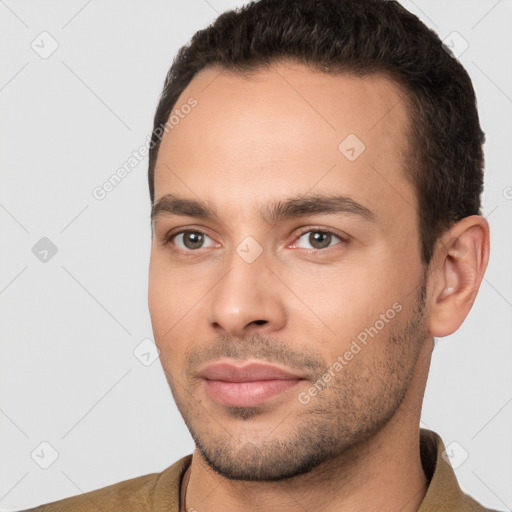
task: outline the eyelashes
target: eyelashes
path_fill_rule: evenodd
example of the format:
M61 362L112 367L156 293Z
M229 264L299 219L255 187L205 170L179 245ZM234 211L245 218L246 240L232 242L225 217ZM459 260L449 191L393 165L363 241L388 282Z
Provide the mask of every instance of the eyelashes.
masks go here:
M347 239L342 237L334 231L323 229L309 229L304 231L298 236L296 240L299 240L309 233L312 234L316 234L327 235L326 239L328 240L329 244L326 246L318 248L313 247L312 249L305 248L305 249L317 251L326 249L332 247L330 243L333 238L338 239L341 243L345 244L349 241ZM308 241L311 241L311 235L310 235ZM322 244L325 240L325 239L319 242ZM314 241L318 243L318 240Z
M302 249L309 253L317 253L338 245L345 246L349 243L349 237L332 229L322 228L312 228L310 227L295 234L292 243L286 246L289 247ZM204 249L219 246L207 233L198 229L185 229L169 233L164 238L161 244L164 247L170 247L174 252L188 256L192 255L196 255ZM297 247L298 243L305 243L299 241L309 234L309 238L304 242L311 247ZM185 244L187 235L195 235L188 239L189 247ZM208 247L204 247L204 243L208 240L212 241ZM320 247L310 246L319 243ZM178 240L178 246L176 246L176 240Z

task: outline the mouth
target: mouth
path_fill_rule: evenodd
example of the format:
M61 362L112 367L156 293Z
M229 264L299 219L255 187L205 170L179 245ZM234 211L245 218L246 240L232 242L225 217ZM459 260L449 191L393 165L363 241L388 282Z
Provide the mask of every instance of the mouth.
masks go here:
M252 363L235 364L231 362L216 362L205 367L200 373L200 377L203 379L206 391L213 400L222 405L230 407L254 407L263 404L274 397L290 391L306 378L290 370L281 368L277 366L264 363Z

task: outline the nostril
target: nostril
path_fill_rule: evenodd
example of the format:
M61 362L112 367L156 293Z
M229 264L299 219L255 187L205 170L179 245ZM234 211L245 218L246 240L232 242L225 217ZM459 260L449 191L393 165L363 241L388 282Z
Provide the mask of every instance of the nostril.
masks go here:
M252 322L256 324L258 325L261 325L267 323L267 321L263 320L258 320L256 321Z

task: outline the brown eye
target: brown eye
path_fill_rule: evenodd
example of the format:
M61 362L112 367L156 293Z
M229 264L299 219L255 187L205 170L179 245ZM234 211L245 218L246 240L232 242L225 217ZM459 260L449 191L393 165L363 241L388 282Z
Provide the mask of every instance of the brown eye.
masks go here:
M325 249L340 242L344 242L346 241L339 236L326 230L310 230L302 233L297 239L295 246L306 249L315 250L320 250ZM301 241L301 239L307 242Z
M201 248L204 241L204 234L197 232L186 232L182 234L183 236L182 241L185 247L189 249L196 249Z
M308 238L308 242L316 249L321 249L329 246L332 238L332 236L330 233L320 232L311 232Z
M206 238L207 239L211 240L209 247L214 247L214 243L208 235L200 231L190 230L186 230L170 235L165 241L164 245L172 244L176 246L178 251L185 252L192 252L205 247Z

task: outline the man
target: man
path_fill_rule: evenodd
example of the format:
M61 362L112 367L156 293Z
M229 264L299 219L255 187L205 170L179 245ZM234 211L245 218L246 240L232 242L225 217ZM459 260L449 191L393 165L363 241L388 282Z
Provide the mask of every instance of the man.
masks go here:
M472 83L464 68L442 45L438 37L396 2L380 0L264 0L221 15L212 26L195 34L190 45L182 48L169 72L155 117L149 171L153 237L148 300L156 344L170 388L196 445L196 450L161 473L143 476L32 510L128 510L237 511L241 510L446 511L488 511L459 489L452 467L443 458L444 445L438 434L418 427L434 339L456 332L470 311L488 263L490 227L480 213L484 135L480 127Z

